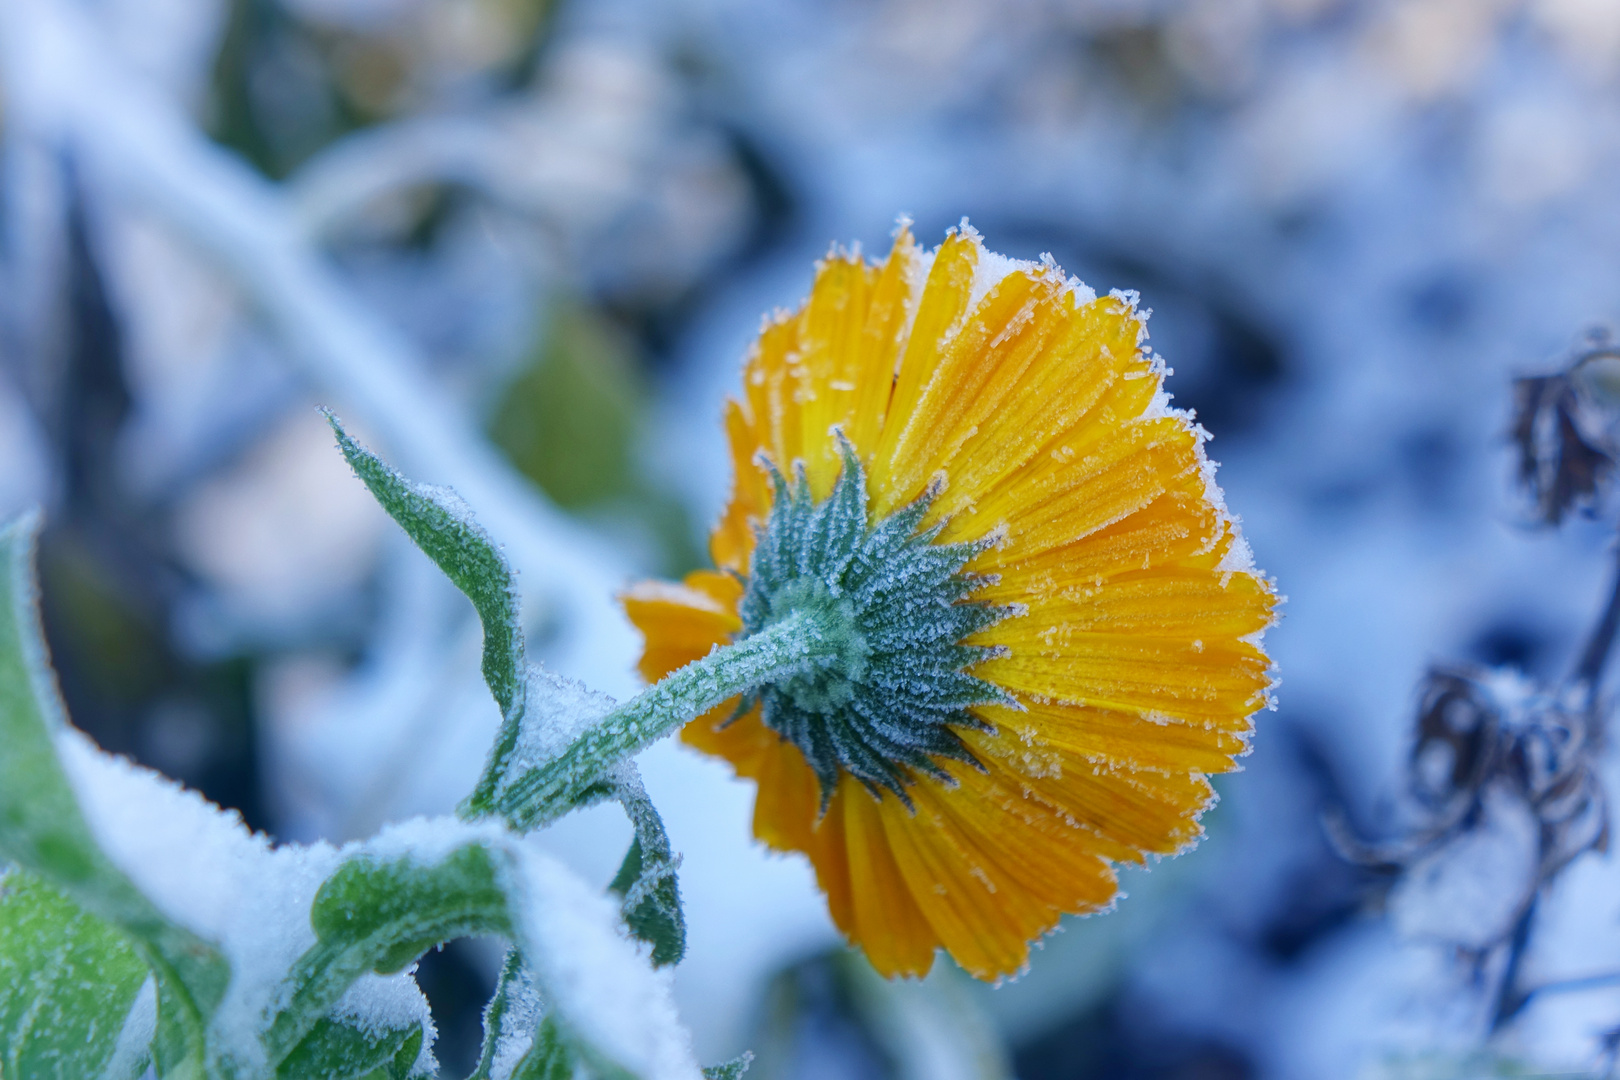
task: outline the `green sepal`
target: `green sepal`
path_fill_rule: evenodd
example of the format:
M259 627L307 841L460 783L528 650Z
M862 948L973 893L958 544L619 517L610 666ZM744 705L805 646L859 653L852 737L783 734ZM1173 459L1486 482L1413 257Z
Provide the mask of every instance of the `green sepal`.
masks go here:
M38 515L26 514L0 529L0 857L45 879L80 910L122 930L157 980L158 1018L152 1049L157 1074L164 1077L201 1076L206 1058L205 1025L225 993L230 965L213 945L168 920L97 847L55 750L53 734L67 726L39 625L32 562Z
M72 1080L104 1074L112 1060L122 1030L148 974L146 965L115 928L83 911L43 880L23 870L0 873L0 1077L27 1077L42 1080ZM134 1080L149 1064L146 1055L134 1055L121 1075Z
M326 1080L407 1080L420 1056L425 1033L420 1025L375 1032L328 1017L319 1020L299 1044L277 1065L277 1080L306 1080L316 1076Z
M475 843L460 847L438 862L427 863L407 857L385 861L371 855L360 855L344 863L319 889L309 915L318 940L297 962L288 978L287 1004L273 1020L263 1040L272 1062L284 1061L299 1046L357 979L368 972L388 973L401 970L428 949L458 936L512 935L506 902L490 851Z
M353 439L330 410L323 410L348 463L391 517L471 601L480 619L484 633L482 673L502 713L503 725L478 786L468 798L464 810L469 816L490 811L496 783L515 744L525 702L525 648L520 618L519 600L512 570L491 536L475 521L470 510L451 490L418 484L403 477Z

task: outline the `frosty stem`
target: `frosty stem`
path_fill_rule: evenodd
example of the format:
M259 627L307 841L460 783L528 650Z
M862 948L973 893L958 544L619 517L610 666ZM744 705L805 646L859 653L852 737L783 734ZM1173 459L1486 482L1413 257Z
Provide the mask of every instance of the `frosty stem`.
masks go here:
M474 816L492 811L523 831L552 819L590 798L614 766L729 699L836 660L844 646L822 612L798 609L739 642L721 647L670 674L639 695L623 703L586 729L556 757L519 775L504 785L491 806L468 805L463 811Z

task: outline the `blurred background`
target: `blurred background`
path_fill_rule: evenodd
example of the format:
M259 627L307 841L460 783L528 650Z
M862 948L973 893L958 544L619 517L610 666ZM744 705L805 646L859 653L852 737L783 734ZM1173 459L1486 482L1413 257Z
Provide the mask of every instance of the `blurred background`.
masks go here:
M639 643L611 601L629 580L696 567L729 483L717 417L762 313L797 304L831 241L882 254L901 212L929 245L966 214L992 249L1028 259L1047 252L1093 287L1138 289L1175 398L1210 430L1228 501L1289 602L1269 641L1283 684L1194 854L1123 875L1127 896L1112 914L1065 924L1019 979L992 989L942 966L924 983L886 985L841 947L803 862L766 855L749 840L750 787L671 744L642 762L682 863L691 948L674 981L702 1061L756 1050L755 1077L781 1078L1312 1078L1608 1075L1620 1036L1620 871L1603 851L1603 707L1559 697L1610 591L1613 516L1598 502L1562 520L1515 488L1514 377L1562 371L1620 311L1620 5L1610 0L6 0L0 7L0 513L43 504L43 616L71 715L104 746L181 778L280 840L349 839L410 814L446 812L471 785L498 720L477 673L479 632L470 607L394 529L343 464L315 407L324 403L401 470L463 494L518 567L534 649L549 667L624 697ZM461 941L423 961L447 1076L471 1065L498 955ZM545 842L605 885L631 835L615 808L569 818ZM1522 447L1567 465L1596 425L1552 405L1520 425Z

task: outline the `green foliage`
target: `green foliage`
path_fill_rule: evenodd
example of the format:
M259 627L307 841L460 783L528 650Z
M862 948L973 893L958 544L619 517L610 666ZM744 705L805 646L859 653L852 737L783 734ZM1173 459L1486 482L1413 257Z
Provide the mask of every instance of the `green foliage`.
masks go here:
M490 436L513 463L562 507L578 508L606 499L633 494L636 486L632 449L642 405L634 357L622 335L582 306L566 305L555 308L540 347L507 388L490 423Z
M525 651L516 589L511 568L489 535L476 523L466 505L452 491L413 483L394 471L350 437L333 414L326 412L344 456L384 509L472 602L480 618L484 634L482 671L503 715L503 725L478 786L466 802L467 813L489 812L495 785L516 742L524 704Z
M421 1026L378 1031L326 1017L317 1021L306 1036L276 1068L277 1080L306 1080L311 1077L321 1077L325 1080L407 1080L419 1056L424 1036Z
M507 720L483 779L463 809L472 816L505 806L498 792L524 718L523 705L524 640L518 619L516 591L510 568L495 545L453 493L411 483L357 444L331 413L327 413L345 457L391 516L472 601L482 620L485 632L484 675ZM674 864L663 824L638 781L611 785L612 794L624 804L638 835L612 888L626 899L625 918L633 934L652 945L655 964L677 964L685 951L685 931ZM570 794L568 806L547 807L547 814L528 817L506 816L521 829L592 798L597 776ZM602 762L598 773L606 773L625 753L619 748L617 755ZM546 717L527 717L529 723L541 723Z
M315 940L288 969L253 958L275 956L275 943L229 940L272 1013L217 1013L233 971L218 947L168 919L100 848L78 804L59 750L81 736L68 726L46 659L30 572L35 520L26 518L0 530L0 859L13 864L0 889L0 1075L124 1077L152 1065L159 1077L192 1080L317 1077L333 1080L404 1080L426 1059L421 1014L375 1010L371 978L401 971L428 948L461 936L496 935L515 944L487 1018L485 1052L475 1077L491 1077L496 1049L504 1046L503 1073L519 1080L563 1080L581 1075L616 1080L662 1072L684 1052L684 1038L662 1006L629 1025L616 1007L618 987L632 988L627 1001L656 1001L663 993L634 949L619 938L611 904L498 824L441 821L407 825L360 847L321 883L308 913ZM499 551L452 493L410 483L360 447L333 421L343 453L389 512L471 599L485 627L484 675L506 719L480 789L513 825L527 827L603 797L622 803L636 837L613 884L629 931L649 944L655 964L677 963L685 951L685 930L669 838L627 755L770 668L814 649L815 633L781 625L690 678L601 716L587 700L551 702L551 715L525 716L536 671L527 670L513 577ZM562 754L567 784L539 788L523 815L508 812L507 763L528 723L583 729L588 756ZM276 873L298 873L310 862L253 848ZM734 1061L705 1074L735 1079L747 1063ZM139 996L150 974L156 1014ZM525 756L525 776L546 767ZM237 1045L249 1031L257 1045Z
M0 876L0 1076L55 1080L73 1080L102 1074L111 1061L122 1028L148 973L145 965L117 931L103 921L85 913L36 876L15 870ZM121 1075L133 1080L149 1062L135 1055Z
M703 1075L706 1080L740 1080L747 1072L753 1060L753 1054L746 1052L736 1058L723 1064L703 1068Z
M151 968L158 981L159 1020L153 1053L161 1075L201 1072L204 1057L206 1020L221 999L229 976L229 966L214 947L166 919L99 850L80 812L51 740L66 724L51 675L38 622L31 566L37 518L26 515L0 530L0 747L0 856L52 883L74 905L125 932Z
M471 843L433 864L409 856L385 861L366 854L348 860L322 885L312 906L310 920L319 940L298 960L288 981L290 997L271 1025L264 1041L273 1061L298 1058L309 1038L326 1039L316 1027L354 981L370 970L388 974L402 969L431 947L464 935L511 934L505 896L488 849Z
M521 710L524 666L524 646L519 614L519 603L510 566L488 534L472 517L469 508L451 491L410 482L351 438L330 411L326 415L346 459L384 509L472 602L482 622L485 637L482 664L483 674L504 716L510 719Z
M530 1043L508 1073L510 1080L574 1080L577 1057L554 1017L541 1015L541 1005L525 970L520 953L514 949L508 954L495 995L485 1013L485 1038L478 1066L468 1080L490 1080L496 1056L504 1049L503 1042L528 1037Z
M487 426L490 438L517 468L561 507L590 513L606 507L636 519L659 541L663 573L677 576L705 562L683 503L646 481L636 462L636 443L645 421L645 389L633 343L611 321L581 303L562 303L553 308L542 337L503 392Z
M653 964L661 966L677 964L685 954L685 930L677 883L672 865L666 862L669 870L655 877L644 868L643 845L638 836L633 840L609 888L625 899L624 912L627 926L635 936L651 945Z
M673 856L665 828L639 779L627 766L622 772L630 775L615 784L615 794L633 823L637 833L609 888L622 897L625 922L634 936L652 946L652 961L659 966L678 964L685 954L686 932L676 872L678 860Z

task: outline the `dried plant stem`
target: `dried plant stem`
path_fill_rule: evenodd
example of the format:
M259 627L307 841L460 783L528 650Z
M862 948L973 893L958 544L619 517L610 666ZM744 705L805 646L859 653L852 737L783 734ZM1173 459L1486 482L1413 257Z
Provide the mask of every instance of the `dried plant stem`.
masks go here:
M1598 686L1602 679L1617 633L1620 629L1620 542L1615 547L1616 567L1608 604L1601 618L1589 637L1581 658L1571 677L1571 682L1584 708L1589 712L1595 707Z

